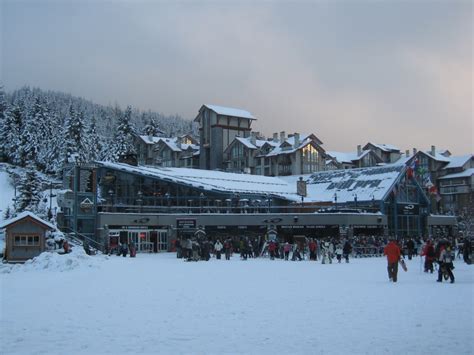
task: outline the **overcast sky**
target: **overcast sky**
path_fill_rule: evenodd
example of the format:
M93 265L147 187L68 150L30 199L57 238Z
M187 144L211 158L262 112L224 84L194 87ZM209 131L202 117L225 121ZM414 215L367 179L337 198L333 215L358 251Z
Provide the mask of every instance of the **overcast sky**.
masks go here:
M66 92L104 104L131 105L141 109L181 115L192 120L203 103L246 109L258 117L252 128L269 136L278 131L314 133L323 141L325 150L354 151L357 145L371 142L393 144L403 150L415 147L427 150L432 144L458 154L474 153L473 135L473 7L471 1L307 1L303 2L197 1L42 1L1 0L1 81L8 91L27 85Z

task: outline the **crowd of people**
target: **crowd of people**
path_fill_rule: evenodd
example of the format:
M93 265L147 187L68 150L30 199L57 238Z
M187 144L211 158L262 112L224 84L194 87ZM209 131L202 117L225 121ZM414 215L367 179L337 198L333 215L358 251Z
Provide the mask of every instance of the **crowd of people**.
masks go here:
M177 257L189 261L209 260L214 254L216 259L220 259L223 253L227 261L235 254L239 254L242 261L250 258L267 257L271 260L279 259L297 261L307 260L314 261L320 260L322 264L340 263L344 261L348 264L351 257L386 256L388 274L390 282L397 282L399 263L405 268L404 259L410 259L417 256L424 257L424 272L431 273L438 271L438 282L449 279L451 283L455 283L453 260L462 257L466 263L471 264L471 242L469 238L453 238L421 239L408 237L400 239L374 235L368 236L362 235L350 238L328 238L320 239L310 238L281 242L275 239L266 240L262 238L253 239L246 237L210 240L206 238L188 238L176 241Z

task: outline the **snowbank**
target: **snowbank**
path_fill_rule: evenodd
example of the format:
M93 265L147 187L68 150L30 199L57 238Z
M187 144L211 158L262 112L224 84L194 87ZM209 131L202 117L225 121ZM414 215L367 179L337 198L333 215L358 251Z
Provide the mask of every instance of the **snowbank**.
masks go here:
M76 247L72 248L72 252L68 254L60 254L56 251L47 251L32 259L27 261L23 264L0 264L0 273L28 272L33 271L42 271L44 270L56 272L60 272L69 271L80 268L99 268L102 263L110 257L103 255L88 256L81 247Z

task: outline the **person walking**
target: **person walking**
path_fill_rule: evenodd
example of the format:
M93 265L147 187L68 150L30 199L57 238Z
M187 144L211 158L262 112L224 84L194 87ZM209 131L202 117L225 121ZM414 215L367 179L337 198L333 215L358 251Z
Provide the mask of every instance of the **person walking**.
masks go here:
M284 245L284 259L288 261L289 259L289 253L291 249L291 244L290 246L289 242L286 242Z
M214 245L214 249L216 253L216 259L220 260L221 258L221 254L223 247L223 246L219 239L218 239Z
M454 257L451 249L451 245L448 243L445 247L441 247L441 249L438 261L439 262L438 277L437 282L442 282L443 274L445 273L449 276L451 284L455 282L455 278L452 271L454 268L453 261Z
M393 282L397 282L398 268L398 263L400 259L401 253L400 249L395 239L392 238L389 242L384 249L384 254L387 258L387 268L389 280Z
M317 259L316 254L317 245L314 239L311 239L308 246L309 247L310 255L310 260L315 260Z
M352 251L352 247L349 241L348 240L344 243L343 250L343 256L345 259L347 264L348 262L349 264L349 256Z
M343 249L341 244L337 244L336 247L335 252L338 263L342 263L341 262L343 251Z
M433 244L430 239L428 240L423 248L422 253L421 251L421 256L425 256L424 268L424 272L426 273L428 272L433 273L434 269L433 266L433 262L435 258L435 250Z

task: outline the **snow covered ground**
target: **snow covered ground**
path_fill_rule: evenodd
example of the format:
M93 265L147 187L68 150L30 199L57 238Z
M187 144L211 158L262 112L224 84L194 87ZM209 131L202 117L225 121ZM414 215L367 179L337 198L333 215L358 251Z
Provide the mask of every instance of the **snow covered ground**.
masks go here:
M409 272L400 271L398 284L387 281L385 258L354 259L350 264L322 265L318 262L257 259L242 261L236 256L230 261L212 259L208 262L184 262L172 253L139 255L135 258L111 256L87 256L78 248L73 253L65 256L45 254L22 266L0 265L1 295L1 324L0 341L2 354L133 354L137 353L160 354L432 354L472 354L474 349L473 338L473 267L456 260L456 284L435 283L435 275L420 273L420 258L407 261Z

